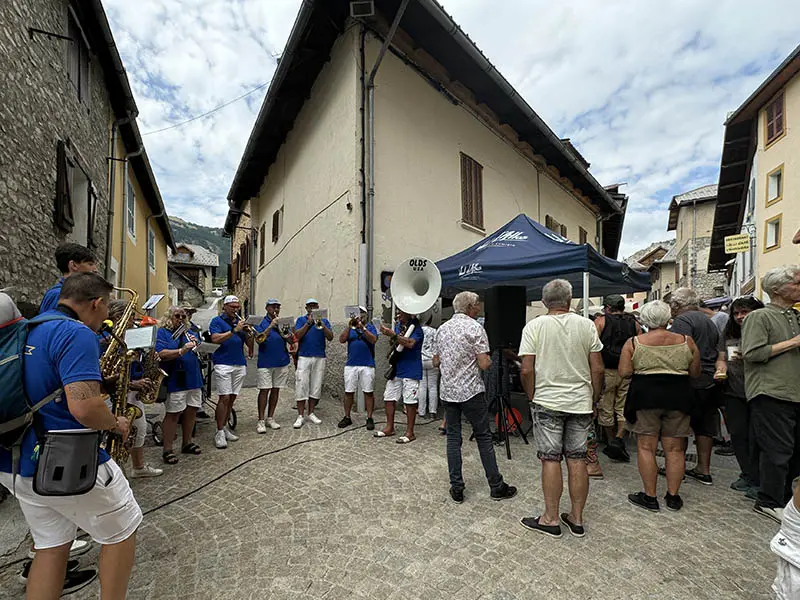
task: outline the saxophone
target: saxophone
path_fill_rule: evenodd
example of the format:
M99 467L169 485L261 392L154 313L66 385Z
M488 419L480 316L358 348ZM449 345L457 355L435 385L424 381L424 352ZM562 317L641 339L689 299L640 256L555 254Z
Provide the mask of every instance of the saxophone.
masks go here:
M151 388L145 391L139 391L136 398L144 404L153 404L157 399L158 393L163 381L167 374L164 370L159 367L160 359L155 349L148 351L143 360L143 377L151 380L152 384Z
M123 288L113 288L131 295L131 299L122 316L111 326L110 333L112 338L100 361L100 368L103 378L118 376L112 400L112 411L116 417L123 417L129 420L131 424L129 435L125 444L119 434L109 433L106 444L106 448L113 459L119 464L124 464L127 460L131 448L136 435L136 429L133 425L133 421L142 416L142 411L138 407L127 404L127 397L130 380L130 367L136 356L136 351L128 350L125 345L124 338L125 332L134 317L138 295L134 290Z

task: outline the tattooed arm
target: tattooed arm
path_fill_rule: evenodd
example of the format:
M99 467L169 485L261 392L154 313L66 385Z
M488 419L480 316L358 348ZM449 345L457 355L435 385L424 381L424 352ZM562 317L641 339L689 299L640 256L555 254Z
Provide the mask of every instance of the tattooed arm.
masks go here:
M64 388L70 413L74 416L77 421L87 428L97 430L112 430L126 434L129 425L127 419L115 417L105 403L107 396L101 389L101 381L82 381L68 384Z

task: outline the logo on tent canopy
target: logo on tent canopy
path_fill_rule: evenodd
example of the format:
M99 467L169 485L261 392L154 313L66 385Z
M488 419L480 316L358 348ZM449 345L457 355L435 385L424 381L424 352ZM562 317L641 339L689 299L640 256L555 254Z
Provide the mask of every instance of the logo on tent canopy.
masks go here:
M459 268L459 278L465 278L477 274L481 273L482 269L481 265L478 263L471 263L473 264L463 265Z
M477 252L490 247L515 247L515 242L528 240L528 236L519 231L506 230L475 248Z

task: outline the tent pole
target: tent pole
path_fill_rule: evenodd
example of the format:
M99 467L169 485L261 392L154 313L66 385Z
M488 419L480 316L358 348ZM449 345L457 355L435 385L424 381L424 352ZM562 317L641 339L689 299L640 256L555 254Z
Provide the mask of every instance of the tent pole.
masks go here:
M583 316L587 318L589 317L589 273L584 271L583 276Z

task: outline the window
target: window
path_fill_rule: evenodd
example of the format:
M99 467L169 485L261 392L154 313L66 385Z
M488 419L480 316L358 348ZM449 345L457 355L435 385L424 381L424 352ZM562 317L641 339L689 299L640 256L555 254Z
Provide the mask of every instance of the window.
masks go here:
M756 185L756 181L753 177L750 182L750 186L748 191L746 215L749 217L753 214L755 207L755 201L756 191L755 187Z
M67 34L71 41L67 44L68 60L68 76L77 93L77 97L81 102L88 103L89 97L89 75L90 55L88 45L82 31L72 10L70 9L68 15L68 30Z
M724 286L716 286L715 285L714 290L715 297L722 297L724 294Z
M282 207L273 213L272 224L272 242L275 243L278 241L282 232L283 212L283 207Z
M265 261L265 237L266 223L262 223L260 230L259 241L259 266L263 266Z
M57 146L57 172L54 214L57 227L68 234L67 237L70 241L91 247L97 247L94 238L94 230L97 206L97 192L79 159L79 154L71 143L59 140Z
M777 249L781 246L781 223L782 215L778 215L766 221L765 226L764 252L766 252Z
M765 107L766 133L765 145L767 146L771 144L783 135L784 131L784 96L782 91Z
M177 291L177 298L178 302L183 302L184 300L185 294L185 290L182 288L178 288Z
M126 212L127 228L128 233L135 242L136 233L136 225L135 221L136 217L136 210L135 212L136 201L134 189L130 177L128 177L127 184Z
M767 183L766 187L767 191L766 206L769 206L781 200L782 198L782 186L783 164L778 167L767 174Z
M148 261L149 267L152 272L155 272L156 267L155 256L155 248L156 240L155 233L151 225L148 228Z
M579 244L583 245L587 243L588 237L588 232L584 229L581 227L579 227Z
M461 152L461 186L462 208L462 222L478 228L483 229L484 225L482 195L482 171L483 167L475 160Z
M549 215L546 215L545 226L552 231L560 235L565 238L567 237L567 229L566 225L561 224L555 219Z

